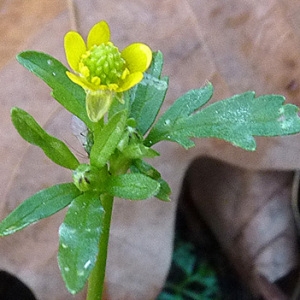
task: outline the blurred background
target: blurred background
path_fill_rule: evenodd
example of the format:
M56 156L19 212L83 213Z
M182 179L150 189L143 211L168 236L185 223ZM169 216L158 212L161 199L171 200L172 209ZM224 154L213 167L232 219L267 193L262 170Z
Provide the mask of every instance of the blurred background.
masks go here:
M164 75L170 76L170 86L165 107L189 89L202 87L209 80L215 87L214 101L253 89L259 95L268 93L283 94L289 103L300 105L300 2L296 0L247 1L235 0L222 1L214 0L132 0L120 1L74 0L74 10L70 8L70 2L58 0L1 0L0 5L0 146L0 218L4 217L23 200L37 191L56 183L70 181L70 172L52 164L39 149L29 145L18 136L10 121L10 108L16 105L32 114L43 127L53 134L63 139L77 154L83 162L86 156L70 130L71 115L64 111L50 96L50 89L16 62L15 56L18 52L31 49L48 53L65 63L63 41L64 34L71 29L76 29L85 37L93 24L104 19L110 24L113 42L121 49L132 42L145 42L154 50L161 50L165 58ZM222 141L204 139L196 142L196 147L188 152L176 144L160 144L156 147L162 154L154 163L173 190L172 203L163 203L155 199L135 203L117 200L114 212L107 275L107 289L112 299L153 299L162 286L170 264L176 203L185 170L193 159L204 154L247 168L258 170L272 169L277 170L293 170L300 167L299 147L300 139L297 135L283 138L259 138L256 152L246 152ZM68 295L59 273L56 260L58 241L57 230L64 216L62 212L10 237L0 238L0 268L16 274L33 289L39 300L84 299L84 292L74 297Z

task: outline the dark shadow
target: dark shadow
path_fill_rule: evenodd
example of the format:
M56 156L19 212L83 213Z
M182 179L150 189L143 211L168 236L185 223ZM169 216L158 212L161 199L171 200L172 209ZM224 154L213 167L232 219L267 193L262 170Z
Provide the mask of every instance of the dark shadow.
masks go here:
M37 299L29 288L23 282L13 275L5 271L1 270L0 273L0 299L3 300L37 300Z

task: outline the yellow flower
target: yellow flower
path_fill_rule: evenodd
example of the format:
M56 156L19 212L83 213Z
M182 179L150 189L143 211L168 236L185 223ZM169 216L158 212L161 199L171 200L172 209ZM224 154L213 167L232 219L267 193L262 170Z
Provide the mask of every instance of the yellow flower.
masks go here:
M64 42L66 57L70 67L74 70L75 74L67 71L67 75L71 80L85 89L87 96L86 103L88 115L92 121L96 122L102 118L109 108L115 93L120 93L128 90L142 80L144 71L146 71L150 64L152 59L152 51L147 45L140 43L133 43L121 51L110 41L110 30L108 25L105 21L101 21L93 26L88 35L86 44L79 33L71 31L66 34Z

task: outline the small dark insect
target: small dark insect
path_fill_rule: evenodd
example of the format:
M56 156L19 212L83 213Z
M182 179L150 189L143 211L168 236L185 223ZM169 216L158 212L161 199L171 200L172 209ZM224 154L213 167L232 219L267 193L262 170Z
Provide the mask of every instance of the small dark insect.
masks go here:
M72 116L71 124L71 128L73 133L77 138L89 156L91 148L93 144L93 136L92 134L87 127L86 124L77 117L76 116Z

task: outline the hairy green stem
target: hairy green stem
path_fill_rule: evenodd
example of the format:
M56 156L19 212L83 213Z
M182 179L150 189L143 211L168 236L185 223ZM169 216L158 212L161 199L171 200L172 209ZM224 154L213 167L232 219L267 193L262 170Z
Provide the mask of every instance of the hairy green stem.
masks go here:
M90 276L88 281L88 285L87 300L101 300L103 292L106 266L107 254L109 238L111 218L112 214L113 203L114 197L106 194L102 194L100 198L105 211L103 223L103 229L101 233L101 236L99 244L99 251L96 263L94 268Z

